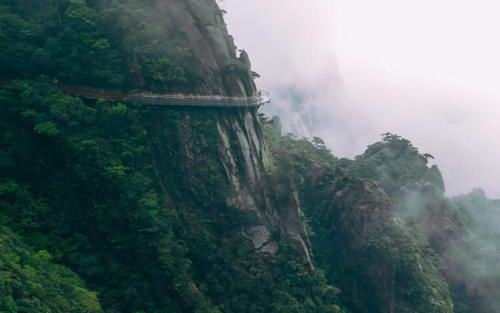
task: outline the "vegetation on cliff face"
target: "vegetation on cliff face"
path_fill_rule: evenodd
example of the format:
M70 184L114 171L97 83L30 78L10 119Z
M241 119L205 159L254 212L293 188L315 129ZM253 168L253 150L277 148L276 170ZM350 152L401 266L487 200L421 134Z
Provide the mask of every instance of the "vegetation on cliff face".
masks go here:
M281 137L273 128L272 122L264 119L266 137L271 144L274 160L284 168L280 172L289 173L298 189L312 244L314 260L319 267L324 269L329 283L341 286L343 303L354 312L498 312L500 305L496 292L499 283L500 263L498 222L500 218L500 202L486 198L482 190L475 190L469 194L448 199L444 195L444 184L437 166L429 166L430 154L422 154L407 140L391 133L383 134L380 142L370 145L364 153L353 160L333 158L318 139L295 139L289 135Z
M170 33L162 26L164 17L155 10L154 1L125 0L121 1L95 0L62 0L41 2L33 0L16 1L12 0L1 0L0 5L0 63L3 79L22 78L35 78L42 74L68 84L75 84L106 88L132 88L159 89L192 88L200 83L197 61L185 46L180 44L179 33Z
M10 262L3 273L12 280L2 304L7 312L90 312L102 310L111 312L343 312L338 305L338 289L327 284L321 272L314 272L306 260L284 242L276 254L257 253L253 244L241 231L242 226L256 222L227 201L231 191L221 160L219 125L224 118L229 129L238 120L240 132L246 131L241 112L221 112L217 110L155 110L102 101L87 101L68 95L57 88L60 83L119 89L179 90L196 88L199 83L199 60L193 57L182 33L168 32L162 15L156 10L159 1L125 1L62 0L45 2L4 0L0 2L1 39L0 56L3 83L0 96L0 223L5 229L5 242L23 239L27 251L37 251L50 257L46 266L24 258L21 264L31 274L30 266L41 271L34 282L50 289L45 293L35 290L19 295L24 286L11 287L26 275L16 267L11 245L0 251L0 256ZM256 158L241 146L236 133L229 133L230 151L241 168L245 158ZM39 307L27 307L24 302L38 300ZM252 86L249 82L245 93L252 94ZM86 292L77 274L91 291ZM250 70L248 61L245 65L246 76ZM275 235L279 243L279 230Z
M381 182L390 185L395 181L411 180L416 175L412 168L420 168L420 164L414 164L411 159L425 160L408 141L394 135L385 135L383 141L370 146L365 154L353 161L334 158L318 137L310 141L306 139L294 139L289 136L279 137L268 123L265 127L276 163L283 167L282 171L291 174L298 189L303 211L308 224L315 262L324 269L329 282L341 286L343 303L355 312L453 312L453 305L450 298L446 281L440 272L436 254L432 252L424 234L416 225L396 217L396 210L389 196L380 189ZM393 168L393 179L382 174L383 181L376 179L381 172L371 162L376 162L387 167L405 164L402 169ZM392 150L393 146L407 161L398 161ZM382 150L383 157L371 159ZM373 181L362 180L369 175Z
M59 84L82 85L111 89L192 90L204 84L208 57L202 60L187 39L205 40L165 25L170 18L159 0L80 0L24 1L0 0L0 61L2 85L0 91L0 312L219 313L313 313L372 312L498 313L500 305L493 292L498 284L498 241L500 237L491 219L481 219L481 212L497 217L499 202L488 200L480 191L452 199L444 198L444 186L438 167L429 167L430 155L420 153L408 140L389 133L354 160L336 158L319 137L311 140L280 135L263 115L259 122L254 111L183 108L160 109L130 106L115 102L83 100L60 91ZM212 51L221 76L211 81L212 89L232 94L254 93L249 57L243 52L237 60L226 35L218 10L209 14L215 22L198 12L176 12L192 18L186 26L222 45ZM203 11L195 0L178 1L176 9ZM206 8L218 8L210 0Z
M405 191L405 188L413 188L416 184L429 183L440 193L444 193L444 183L441 174L436 166L428 167L428 163L433 157L429 154L420 154L417 148L412 145L408 140L396 135L390 133L382 134L382 141L370 145L362 155L357 156L352 165L348 167L349 173L354 176L375 181L390 195L397 195Z
M96 294L85 289L83 282L72 272L64 266L52 264L52 255L45 250L33 251L17 236L1 225L0 232L0 312L10 313L23 312L80 312L95 313L102 312Z
M214 122L221 113L217 111L186 112L170 110L158 111L98 101L88 103L59 91L53 84L42 79L36 82L16 81L0 91L0 171L0 222L21 236L35 251L49 251L52 262L66 265L79 275L98 296L103 309L108 312L342 312L337 303L338 290L327 283L321 273L312 271L307 262L294 249L284 246L274 255L256 253L252 243L239 232L242 224L247 223L247 217L226 203L226 196L230 191L225 180L216 143L220 140ZM193 155L188 156L181 141L190 132L190 144L194 146ZM61 307L67 299L51 299ZM234 155L241 153L241 148L235 146ZM43 297L42 305L52 306ZM70 312L81 312L71 307Z
M483 312L491 313L500 311L500 302L496 290L500 283L500 232L498 226L500 222L500 201L488 199L482 189L476 189L468 194L452 198L451 203L460 213L460 222L467 231L454 237L452 243L454 248L449 250L448 263L451 270L448 275L453 287L453 292L457 305L456 312L461 313Z

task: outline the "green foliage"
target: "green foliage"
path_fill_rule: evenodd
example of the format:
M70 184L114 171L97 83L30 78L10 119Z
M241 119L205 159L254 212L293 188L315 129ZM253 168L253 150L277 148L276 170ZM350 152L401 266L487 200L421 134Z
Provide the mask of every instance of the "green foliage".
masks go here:
M55 136L59 134L60 132L57 128L55 123L51 122L53 121L48 121L34 126L34 131L38 134L51 136Z
M1 103L1 126L0 150L7 153L8 158L15 161L2 169L0 189L0 220L11 227L31 244L41 251L40 256L48 257L43 250L49 251L55 260L69 265L102 294L105 304L123 302L126 306L148 308L156 295L151 294L149 285L140 285L146 280L144 271L127 277L128 268L137 266L147 268L148 259L158 258L154 247L164 238L157 233L169 230L169 211L159 203L157 192L153 186L147 156L146 130L142 124L129 119L128 114L135 116L140 112L130 110L123 104L111 105L103 103L98 107L94 107L59 91L46 82L41 81L33 84L14 82L11 86L0 91ZM123 296L128 288L137 288L137 299Z
M405 287L396 289L396 297L404 299L407 304L406 309L415 312L451 312L451 303L448 292L448 286L438 269L440 264L434 261L438 259L437 255L427 248L428 245L426 239L418 228L407 225L401 220L397 220L393 227L385 229L381 228L377 229L369 236L369 240L367 244L367 252L373 260L381 264L393 264L394 268L394 276L397 284Z
M0 3L0 37L0 66L3 70L1 78L34 78L41 74L56 78L62 83L94 86L99 87L165 89L192 87L200 83L200 78L197 72L198 65L188 50L182 47L177 39L179 34L168 32L166 25L162 25L162 17L151 3L135 0L108 1L63 0L44 2L29 0L25 1L5 0Z
M337 162L337 158L333 156L323 140L319 137L315 137L311 140L307 138L296 139L293 134L289 134L282 136L274 129L271 123L265 116L260 116L263 126L263 130L266 143L272 153L274 168L273 176L281 180L285 180L289 179L298 186L302 184L305 176L312 168L325 166L330 167L334 167Z
M449 262L462 268L460 274L453 272L449 274L454 283L451 290L456 304L456 312L463 313L468 313L480 311L490 313L498 311L500 304L497 294L491 287L500 284L500 231L498 227L500 220L500 204L498 200L492 200L487 198L484 191L480 189L474 189L471 193L450 198L451 207L457 210L453 211L450 207L449 211L456 214L456 218L464 224L460 238L454 245ZM472 285L475 291L473 295L468 291Z
M223 72L227 74L234 74L238 76L247 77L249 70L249 68L246 64L241 61L237 59L232 59L227 61L224 65Z
M48 312L54 312L97 313L102 311L95 292L91 292L85 289L83 282L72 272L65 267L51 263L52 256L45 250L41 250L35 253L24 244L20 238L4 227L0 227L0 312L12 313L23 312L29 313Z
M430 154L420 154L417 148L412 145L410 141L399 136L390 133L382 134L382 141L376 143L369 146L363 154L356 157L355 161L347 165L348 172L353 176L374 180L390 195L397 194L404 187L410 187L417 184L431 183L435 188L444 194L444 184L441 174L436 166L428 167L428 159L433 158Z
M344 168L348 175L377 181L390 195L411 184L430 183L444 191L439 169L426 166L431 155L420 155L407 139L385 133L382 141L368 147L367 152L353 161L335 159L321 139L297 139L290 135L280 136L264 118L264 132L273 160L268 174L271 183L289 184L297 188L313 245L312 257L319 269L313 270L294 249L282 245L275 255L259 254L241 232L241 227L256 224L256 216L241 213L225 201L230 192L224 167L220 161L219 113L210 110L190 112L168 110L154 111L101 100L85 102L60 91L57 84L84 85L112 89L187 90L200 85L199 62L183 44L185 35L169 26L156 1L130 0L0 0L0 79L12 81L0 90L0 281L0 312L101 312L131 312L255 313L260 312L346 312L345 305L356 308L351 285L353 281L359 284L360 299L375 289L371 261L377 260L375 272L395 268L398 300L413 305L413 312L441 312L448 307L446 287L435 267L434 258L418 230L404 223L379 223L384 226L369 233L354 267L343 258L347 251L353 251L351 234L340 229L363 229L355 198L342 207L336 200L343 195L340 187L348 178L335 179L334 167ZM223 74L248 78L248 65L233 59L225 64ZM238 167L242 167L243 159L236 134L227 134ZM373 298L366 310L378 310ZM409 312L408 306L397 306L400 313ZM94 291L88 291L78 276ZM368 207L372 198L367 199L364 207Z
M384 134L382 142L369 146L366 152L355 160L337 159L330 153L321 139L297 139L290 135L280 136L264 116L264 134L271 150L280 180L292 180L297 187L313 249L315 264L324 270L329 284L342 286L344 293L332 292L343 304L356 312L386 312L390 310L397 312L453 312L447 284L438 270L439 264L437 255L430 249L424 234L419 228L394 217L389 200L372 183L357 179L374 180L389 190L395 192L402 186L408 186L428 178L427 157L421 156L409 141L393 134ZM337 308L330 306L331 313Z
M241 215L238 209L227 205L228 188L224 169L218 160L220 139L216 124L217 112L191 112L188 119L183 111L151 111L105 101L85 102L61 92L46 78L33 82L17 81L0 90L0 208L0 223L10 227L35 249L37 258L46 262L62 263L74 270L97 293L104 309L125 312L210 312L214 313L279 312L342 312L337 299L338 289L329 285L321 273L310 270L308 263L292 249L283 246L276 256L256 253L250 241L241 235L241 226L255 221L255 217ZM38 273L38 268L29 263L22 269L28 274ZM235 151L240 149L231 134L231 142ZM196 155L184 155L186 145ZM50 135L40 130L58 129ZM4 306L11 306L13 302L6 298ZM305 147L313 150L313 143L308 142ZM35 127L41 123L52 127Z

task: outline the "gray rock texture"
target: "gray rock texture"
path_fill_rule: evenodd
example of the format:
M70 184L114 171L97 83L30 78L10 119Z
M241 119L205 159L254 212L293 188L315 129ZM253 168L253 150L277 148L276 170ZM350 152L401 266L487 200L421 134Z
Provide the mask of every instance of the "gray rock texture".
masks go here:
M266 253L276 253L281 242L293 246L310 262L308 237L301 217L297 195L289 184L271 182L267 174L270 166L268 155L256 109L201 109L191 108L174 112L170 110L160 110L152 116L150 133L153 137L158 138L158 142L167 145L173 140L178 143L177 151L179 166L183 168L178 182L186 191L187 197L204 204L211 201L215 210L225 210L233 212L242 219L240 233L252 242L256 250ZM205 82L199 89L191 92L205 94L219 94L235 96L251 96L256 94L256 87L252 75L250 58L243 49L238 56L234 43L225 26L222 13L214 0L156 0L155 4L164 17L167 30L174 30L181 33L186 47L194 53L201 63L201 68ZM200 172L207 173L206 167L210 167L210 173L217 181L217 188L223 195L222 205L218 195L203 195L201 185L206 178L200 179ZM152 145L156 158L155 163L160 176L170 175L162 164L172 160L166 160L168 152L163 148ZM165 127L169 123L174 125L167 131Z
M238 96L251 96L257 94L251 74L250 63L247 53L239 57L249 65L247 73L239 73L235 75L224 71L225 67L231 60L238 61L236 49L233 38L229 35L223 19L223 14L214 0L155 0L155 4L165 19L166 31L180 33L184 45L192 51L201 64L201 72L204 82L200 88L194 91L201 94L216 94Z

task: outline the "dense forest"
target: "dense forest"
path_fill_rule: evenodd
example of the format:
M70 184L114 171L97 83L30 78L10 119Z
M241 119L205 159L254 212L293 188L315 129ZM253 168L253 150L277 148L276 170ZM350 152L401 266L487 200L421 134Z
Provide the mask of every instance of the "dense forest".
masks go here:
M152 6L153 1L53 0L44 2L27 0L19 1L1 0L0 5L1 36L0 47L0 65L4 79L20 78L31 79L44 75L67 84L77 84L105 88L121 89L128 88L165 89L195 86L201 79L196 69L197 61L189 51L180 44L179 34L167 32L163 26L163 17Z
M278 123L252 109L168 108L143 107L117 102L83 99L64 92L60 85L87 86L106 90L189 91L207 83L206 66L188 40L192 34L173 26L164 1L156 0L0 0L0 313L59 312L158 313L162 312L231 313L343 313L398 313L413 312L498 313L500 305L494 291L500 282L500 233L496 227L500 219L500 201L487 199L481 189L452 199L445 197L445 187L438 167L430 165L433 156L422 153L407 140L389 132L354 160L335 157L320 138L306 139L282 134ZM172 0L193 18L189 21L205 36L222 33L221 23L202 25L204 11L218 18L221 14L214 1ZM234 53L222 54L213 53L225 61L219 70L224 89L235 71L245 79L250 69Z

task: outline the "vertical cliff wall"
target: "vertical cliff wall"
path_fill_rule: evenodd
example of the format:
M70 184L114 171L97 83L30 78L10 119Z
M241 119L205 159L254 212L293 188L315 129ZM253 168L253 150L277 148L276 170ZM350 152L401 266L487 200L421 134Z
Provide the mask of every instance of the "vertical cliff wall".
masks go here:
M270 175L274 166L264 141L256 108L160 108L135 106L101 99L96 101L71 96L60 89L61 84L110 90L170 92L248 96L256 95L249 55L242 50L238 53L223 21L222 13L214 0L119 0L58 1L42 4L33 0L5 2L0 8L0 15L11 21L1 29L0 64L8 69L0 94L0 205L0 222L17 234L35 251L48 251L57 263L66 265L87 283L89 290L95 290L105 312L281 312L297 306L320 312L340 312L336 290L326 283L320 273L311 271L308 239L293 186Z
M248 57L244 50L238 58L236 48L232 37L228 33L223 17L223 12L218 6L216 2L211 0L174 0L166 1L156 0L154 2L159 14L165 16L165 27L172 32L179 33L185 47L192 51L201 64L201 71L203 79L203 85L196 91L207 94L220 94L236 96L251 96L256 94L256 88L251 75L251 65Z
M195 199L200 181L195 173L204 161L215 160L215 175L222 174L219 188L225 189L224 203L229 207L239 210L249 222L242 225L241 233L253 242L255 248L263 252L275 253L280 242L295 245L303 255L309 258L306 232L300 216L298 199L289 185L271 184L266 174L269 170L270 162L262 134L261 126L255 109L233 109L201 110L200 109L179 110L175 124L178 129L179 153L184 170L182 181ZM202 85L194 91L203 94L221 94L235 96L251 96L256 94L256 87L252 75L250 58L244 50L237 54L233 39L229 34L223 19L223 13L214 0L170 0L172 1L154 1L160 15L164 15L166 31L181 33L182 44L192 52L200 62L200 69L203 79ZM164 122L169 116L165 111L157 110L154 115L154 128L150 129L153 134L162 134ZM155 161L161 168L161 163L170 161L161 157ZM202 128L193 126L198 123L206 126ZM170 140L163 136L163 140Z
M275 254L280 244L290 244L296 247L304 257L309 258L307 235L300 215L298 199L291 186L287 184L275 182L268 175L271 165L259 122L254 110L222 109L182 109L178 110L159 110L151 113L148 128L152 140L151 145L160 180L173 182L171 172L167 167L177 163L179 173L176 177L178 185L175 190L181 190L184 195L182 199L190 199L196 205L202 204L215 210L230 211L237 215L241 234L250 240L258 251ZM175 155L169 155L170 148L176 151ZM175 200L170 200L170 205L176 206ZM206 194L206 190L212 190L213 194ZM164 191L169 194L168 187ZM170 199L176 197L171 194Z

